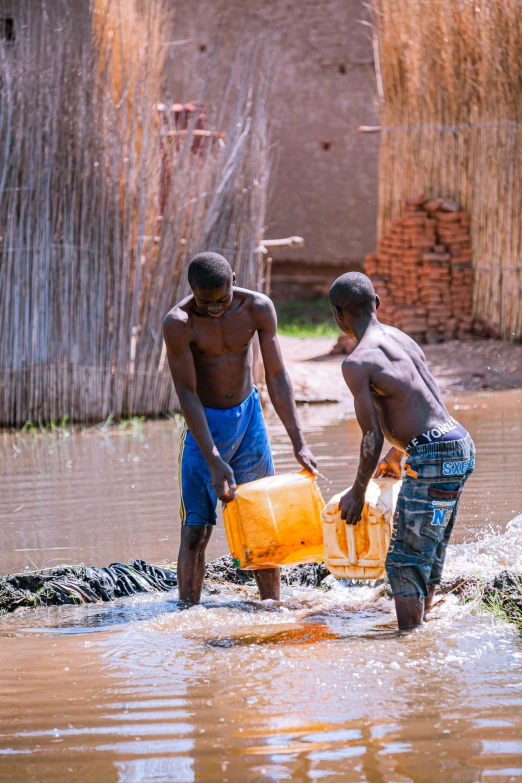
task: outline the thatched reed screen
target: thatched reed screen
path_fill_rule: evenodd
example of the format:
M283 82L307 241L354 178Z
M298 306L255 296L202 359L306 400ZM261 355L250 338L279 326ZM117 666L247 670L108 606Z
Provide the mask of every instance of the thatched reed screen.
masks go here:
M223 252L235 268L239 283L258 290L261 276L255 251L263 230L268 171L266 102L269 78L266 58L256 46L244 42L220 85L211 66L203 73L194 111L186 114L183 129L179 125L179 114L170 110L174 96L163 96L165 67L176 67L165 59L164 38L173 38L169 18L160 0L95 0L90 31L83 36L65 1L50 17L45 3L38 14L32 1L21 9L14 47L0 46L0 425L14 425L60 418L65 412L76 422L173 410L177 403L163 353L162 320L167 311L186 291L186 268L191 256L204 248ZM202 115L207 133L201 134Z
M452 197L471 213L472 250L475 274L474 293L474 315L497 328L504 338L522 338L522 75L522 3L518 0L374 0L377 80L380 96L381 149L380 154L378 234L383 235L393 218L399 216L402 199L424 193L429 197Z

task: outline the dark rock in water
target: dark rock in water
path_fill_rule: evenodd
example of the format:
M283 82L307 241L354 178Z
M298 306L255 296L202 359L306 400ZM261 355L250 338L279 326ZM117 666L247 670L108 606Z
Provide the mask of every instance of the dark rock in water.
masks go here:
M205 574L206 578L212 581L225 582L242 585L247 584L255 585L255 582L252 571L238 569L234 564L232 556L229 554L216 559L206 564L206 570Z
M0 612L11 612L20 607L27 607L108 602L120 597L146 592L159 591L168 592L177 586L177 571L159 567L138 559L129 564L114 563L102 568L79 566L60 566L34 573L24 573L0 578ZM444 579L439 591L444 594L453 593L463 600L477 600L502 616L522 626L522 575L506 570L487 583L475 577ZM281 571L282 583L289 586L330 589L334 579L322 562L283 567ZM237 569L230 554L206 564L206 579L211 582L254 586L255 582L252 571ZM357 587L365 583L353 580L335 580L347 587ZM383 580L383 590L388 583ZM373 587L379 583L369 582Z
M111 563L108 567L60 566L34 573L26 573L0 578L0 611L9 612L21 607L29 607L107 602L125 596L154 591L169 591L177 586L177 576L175 571L162 568L138 559L129 564ZM206 564L206 578L210 581L240 585L256 585L252 572L238 569L229 554ZM329 573L323 564L307 564L282 568L282 580L284 584L297 586L318 587Z
M29 607L107 602L125 596L154 591L169 591L177 586L177 576L175 571L162 568L138 559L129 564L111 563L108 567L60 566L34 573L26 573L0 578L0 612L9 612L21 607ZM285 567L281 569L282 582L287 585L315 588L326 587L325 580L331 575L322 562ZM231 555L226 555L206 564L206 579L215 582L239 585L256 585L252 571L238 569L234 564Z
M475 576L464 578L460 577L444 580L440 587L440 592L444 594L453 593L462 601L475 601L505 620L516 623L522 628L522 574L506 570L501 572L488 582Z
M100 596L101 600L107 602L114 599L117 589L117 576L111 572L109 568L100 568L90 567L85 569L87 578L96 594Z
M522 575L506 570L497 575L494 579L492 585L493 590L508 599L513 600L516 604L522 608Z
M504 613L507 619L518 624L522 624L522 575L506 570L497 575L492 581L488 583L483 592L483 601L488 608L497 609Z
M23 607L107 602L119 597L143 592L172 590L177 584L177 572L149 564L142 560L135 560L132 564L112 563L109 567L101 568L78 566L61 566L35 573L21 574L0 578L0 611L8 612Z
M446 594L452 593L464 600L475 598L482 590L484 583L479 577L473 576L464 578L460 575L459 577L443 578L437 593Z
M283 567L281 571L282 582L289 585L317 588L331 574L323 563L309 563Z
M322 582L330 573L323 563L312 563L281 567L281 576L283 584L296 586L319 587ZM239 569L235 566L231 555L226 555L206 564L206 578L213 581L244 585L245 584L254 585L255 582L252 571Z

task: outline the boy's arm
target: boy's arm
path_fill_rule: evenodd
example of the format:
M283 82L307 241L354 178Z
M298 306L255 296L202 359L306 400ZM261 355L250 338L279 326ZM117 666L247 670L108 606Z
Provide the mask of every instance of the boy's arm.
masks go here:
M347 524L355 525L361 518L365 500L366 489L378 463L384 440L370 389L370 379L368 371L363 367L347 359L343 364L343 377L354 397L355 413L362 432L362 436L359 465L355 481L352 487L340 500L341 518L346 520Z
M384 457L379 461L376 470L374 474L374 478L384 477L401 478L401 464L404 453L399 449L395 447L391 447Z
M290 378L284 366L280 348L277 337L277 318L274 306L269 298L264 296L255 305L256 321L261 352L265 369L265 375L268 393L275 410L282 422L288 434L293 446L296 459L303 467L313 473L317 473L317 462L306 442L302 432L294 399L293 390Z
M172 377L184 418L189 429L201 450L210 470L214 489L218 498L227 503L235 497L234 489L236 485L234 474L231 468L221 457L211 435L203 407L196 391L196 374L194 362L190 347L189 324L169 312L164 321L163 331L169 365ZM225 482L228 486L230 492L226 491Z

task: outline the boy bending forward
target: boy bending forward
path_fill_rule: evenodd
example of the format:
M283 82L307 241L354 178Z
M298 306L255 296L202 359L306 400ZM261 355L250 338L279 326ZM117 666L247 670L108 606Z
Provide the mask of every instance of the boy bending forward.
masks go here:
M167 315L164 322L164 335L170 369L186 424L181 441L179 464L182 527L178 566L179 599L192 604L200 600L205 570L205 550L216 522L217 499L226 503L233 499L235 483L245 483L273 474L272 457L257 388L253 384L251 339L258 333L269 396L290 437L296 458L304 468L316 473L316 462L302 434L295 405L291 383L283 364L276 333L277 321L273 303L265 295L235 286L235 276L227 260L219 254L207 252L197 255L189 265L188 280L193 293L177 304ZM262 599L279 599L280 591L279 568L253 571Z
M360 273L347 273L338 278L330 288L330 300L337 325L343 332L357 341L357 347L343 363L343 376L354 397L356 417L363 433L358 471L353 487L341 498L341 515L347 524L356 524L361 518L367 486L372 475L401 477L401 458L406 454L406 475L398 498L391 541L386 561L386 569L394 597L399 627L403 629L421 624L440 581L448 542L454 525L464 483L474 470L475 447L469 434L447 411L437 384L427 367L423 352L415 342L400 330L380 323L376 311L381 303L369 278ZM393 446L379 463L384 435Z

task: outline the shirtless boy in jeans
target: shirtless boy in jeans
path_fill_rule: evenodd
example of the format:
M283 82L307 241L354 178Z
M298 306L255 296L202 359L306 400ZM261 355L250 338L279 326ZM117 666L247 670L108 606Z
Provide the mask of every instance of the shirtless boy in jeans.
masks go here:
M343 377L354 397L356 417L363 433L358 471L353 487L340 499L341 515L347 524L357 524L361 517L367 487L372 475L401 477L401 460L406 453L406 474L398 499L394 520L392 538L386 560L386 569L394 597L399 627L404 629L420 625L440 582L447 547L455 521L464 483L474 470L475 447L469 434L447 411L437 384L427 367L423 352L415 342L400 330L380 323L376 315L380 301L369 278L353 271L339 277L330 288L330 300L337 325L346 334L357 341L357 347L343 363ZM393 446L379 463L384 436Z
M271 452L257 388L253 385L252 362L252 339L257 332L264 366L268 395L291 440L297 461L310 472L316 472L316 461L305 441L298 418L290 379L284 367L277 338L277 321L274 307L268 296L235 286L235 276L227 260L221 255L211 252L198 254L189 265L187 277L193 293L172 308L164 320L164 335L170 369L186 424L182 435L179 460L182 530L177 572L180 599L189 604L197 603L201 595L205 570L205 550L216 522L216 507L218 499L226 503L233 499L235 485L272 475L274 471ZM280 599L279 568L253 571L262 599Z

